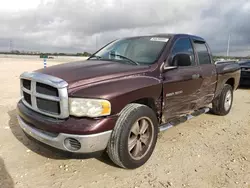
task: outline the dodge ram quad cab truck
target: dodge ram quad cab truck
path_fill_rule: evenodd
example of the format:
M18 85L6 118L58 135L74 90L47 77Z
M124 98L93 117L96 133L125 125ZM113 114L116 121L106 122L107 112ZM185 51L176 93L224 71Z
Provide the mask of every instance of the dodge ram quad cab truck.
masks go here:
M130 169L138 168L147 162L154 150L159 132L166 130L191 118L207 112L211 109L214 114L223 116L229 114L233 101L233 93L238 88L240 77L240 68L237 63L227 62L216 65L213 61L209 46L203 38L187 34L157 34L159 35L136 36L114 40L103 47L85 61L72 62L49 67L30 72L25 72L20 76L21 92L21 98L17 105L19 123L24 132L30 137L52 147L72 153L87 153L106 152L112 161L120 167Z

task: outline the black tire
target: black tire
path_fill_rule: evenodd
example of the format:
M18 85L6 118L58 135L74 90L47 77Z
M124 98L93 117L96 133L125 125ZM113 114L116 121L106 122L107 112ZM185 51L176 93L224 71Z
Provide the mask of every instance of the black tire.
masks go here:
M158 135L158 121L156 116L153 110L145 105L135 103L131 103L126 106L122 111L116 123L115 127L113 131L107 148L107 152L111 160L117 165L123 168L134 169L139 167L146 163L152 154L156 144ZM150 126L150 130L152 131L151 135L150 140L151 145L147 146L146 145L143 147L147 148L145 154L141 159L135 160L129 150L128 142L131 135L132 127L137 120L145 117L149 119L152 124ZM136 145L137 148L137 144Z
M219 96L218 96L213 100L212 105L212 113L216 114L217 115L223 116L227 115L230 111L232 107L233 101L233 89L231 85L227 84L226 83L222 90ZM227 93L230 92L231 94L231 103L229 108L225 108L225 103L227 99Z

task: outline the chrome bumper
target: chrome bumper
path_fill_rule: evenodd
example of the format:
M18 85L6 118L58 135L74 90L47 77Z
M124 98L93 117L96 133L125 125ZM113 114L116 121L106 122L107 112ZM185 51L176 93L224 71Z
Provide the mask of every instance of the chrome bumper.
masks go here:
M79 135L60 133L54 137L50 134L30 126L21 119L20 116L17 116L18 120L20 126L23 130L25 132L32 137L39 141L43 143L51 146L58 149L71 152L78 153L91 153L99 151L104 151L107 146L109 139L111 135L112 131L109 131L101 133L88 135ZM76 150L77 151L71 150L70 150L65 146L65 142L63 141L68 138L72 138L78 140L81 145L80 149Z

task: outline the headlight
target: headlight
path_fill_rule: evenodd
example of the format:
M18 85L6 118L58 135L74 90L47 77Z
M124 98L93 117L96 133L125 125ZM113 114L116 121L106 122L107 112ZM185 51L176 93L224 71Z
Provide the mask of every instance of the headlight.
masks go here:
M81 117L85 116L88 117L98 117L103 116L110 115L111 111L111 105L109 101L100 99L96 99L78 98L69 98L69 107L70 115Z

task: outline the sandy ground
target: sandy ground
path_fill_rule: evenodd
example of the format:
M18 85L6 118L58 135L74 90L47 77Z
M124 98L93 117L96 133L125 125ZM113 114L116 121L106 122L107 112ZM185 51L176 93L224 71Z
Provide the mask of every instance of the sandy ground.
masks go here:
M36 58L8 58L0 57L0 76L1 84L0 91L1 95L0 100L0 188L67 188L92 187L96 188L107 187L119 187L123 188L146 187L155 187L164 188L171 187L180 188L184 187L201 188L246 188L250 187L250 90L245 88L236 91L232 111L228 116L222 117L206 114L185 123L160 134L156 148L150 160L141 168L134 170L126 170L116 167L106 156L86 159L72 156L72 158L63 154L59 154L28 139L19 128L16 117L16 104L19 98L19 75L24 71L30 71L43 67L42 59ZM61 63L70 60L61 58L47 61L49 66L57 63Z

